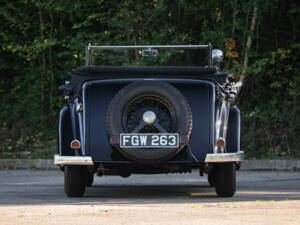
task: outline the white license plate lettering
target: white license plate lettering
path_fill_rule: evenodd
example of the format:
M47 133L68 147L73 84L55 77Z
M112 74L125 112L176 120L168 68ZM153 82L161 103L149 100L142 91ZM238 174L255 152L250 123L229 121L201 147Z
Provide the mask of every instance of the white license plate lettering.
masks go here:
M176 145L176 136L169 136L169 144L173 146Z
M142 146L145 146L147 142L147 136L140 136L140 141Z
M128 135L124 135L122 140L124 145L125 145L130 142L130 136Z
M153 136L152 137L152 146L158 146L159 144L159 136L155 135Z
M161 136L160 137L160 145L164 146L167 145L168 145L168 143L167 136L163 135Z
M170 147L179 147L179 135L177 134L169 134L171 133L161 134L162 133L156 134L150 133L148 134L121 134L120 137L120 147L123 148L158 148L162 147L166 148Z

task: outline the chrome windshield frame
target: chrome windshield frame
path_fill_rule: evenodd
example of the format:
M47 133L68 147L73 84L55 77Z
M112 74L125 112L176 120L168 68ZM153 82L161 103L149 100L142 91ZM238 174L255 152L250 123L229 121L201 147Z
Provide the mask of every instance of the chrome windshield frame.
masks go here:
M100 50L116 50L121 49L119 50L128 49L149 49L147 50L156 49L207 49L208 53L208 66L212 66L212 46L210 43L207 45L142 45L114 46L98 46L89 44L86 48L86 52L85 65L89 66L93 65L93 56L95 51Z

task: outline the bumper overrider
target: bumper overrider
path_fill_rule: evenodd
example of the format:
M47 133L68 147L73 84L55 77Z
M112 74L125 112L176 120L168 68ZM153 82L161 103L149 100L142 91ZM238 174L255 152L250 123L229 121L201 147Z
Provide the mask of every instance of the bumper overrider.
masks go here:
M244 154L243 150L235 153L219 153L207 154L204 162L207 163L213 163L232 162L241 162L243 159ZM58 154L54 155L54 164L57 165L93 165L92 157L88 156L62 156Z

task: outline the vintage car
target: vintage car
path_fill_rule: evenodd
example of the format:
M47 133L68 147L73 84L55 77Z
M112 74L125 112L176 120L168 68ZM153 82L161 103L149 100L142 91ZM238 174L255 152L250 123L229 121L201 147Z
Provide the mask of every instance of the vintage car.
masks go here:
M199 170L199 175L208 174L208 182L216 191L218 197L232 197L236 190L236 170L239 169L243 154L240 150L240 112L237 105L231 104L236 96L241 84L233 78L230 74L220 71L220 65L223 59L223 54L221 50L215 49L210 45L173 45L129 46L95 46L89 45L86 49L86 65L69 73L71 80L59 87L64 92L67 103L60 111L58 136L59 152L54 157L54 163L60 166L64 173L64 184L66 196L77 197L83 195L86 187L92 185L94 176L115 175L125 178L133 174L185 173L194 170Z

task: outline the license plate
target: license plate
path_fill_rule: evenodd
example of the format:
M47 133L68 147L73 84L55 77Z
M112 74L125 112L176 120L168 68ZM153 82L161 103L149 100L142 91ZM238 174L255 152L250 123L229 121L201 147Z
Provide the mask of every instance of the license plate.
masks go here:
M179 146L179 134L177 133L141 133L137 134L129 133L123 133L121 134L120 135L120 147L123 148L178 148Z

